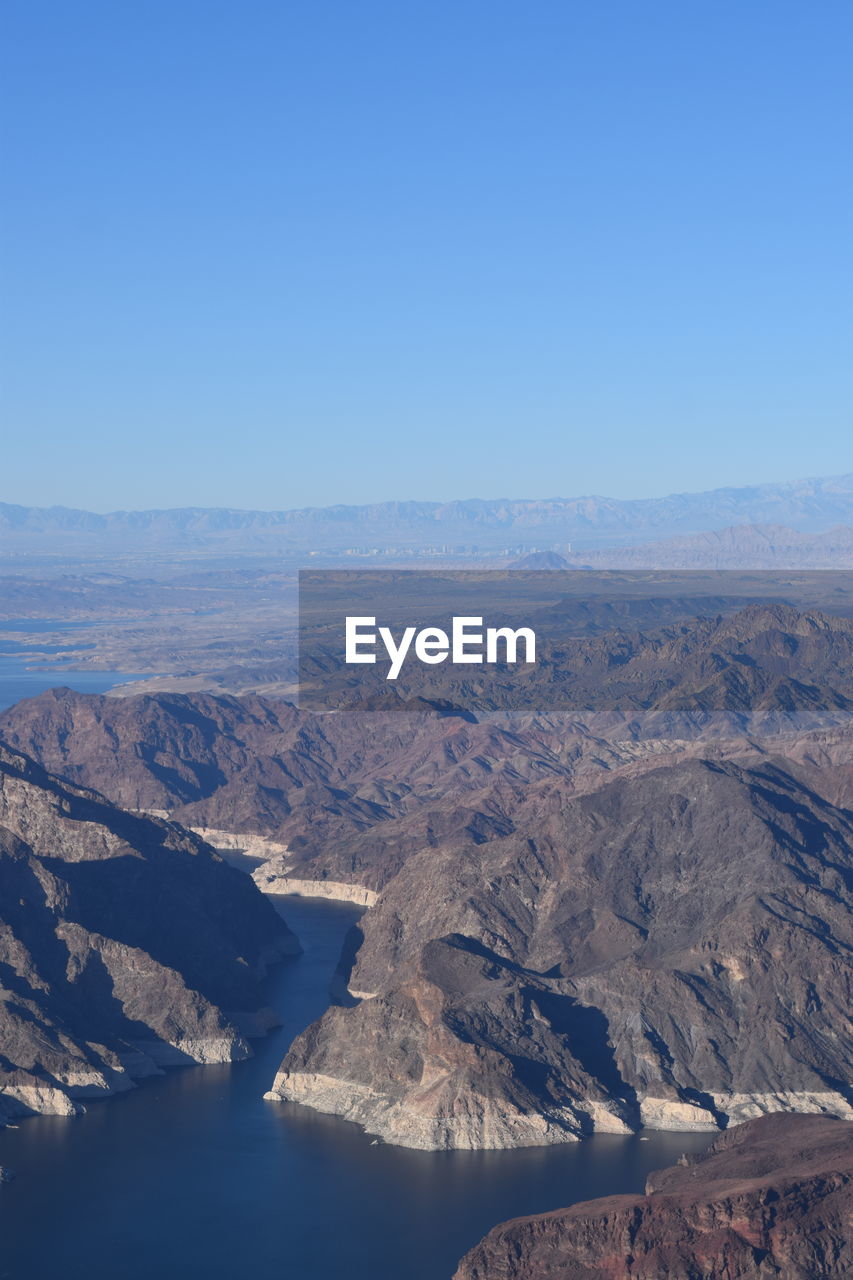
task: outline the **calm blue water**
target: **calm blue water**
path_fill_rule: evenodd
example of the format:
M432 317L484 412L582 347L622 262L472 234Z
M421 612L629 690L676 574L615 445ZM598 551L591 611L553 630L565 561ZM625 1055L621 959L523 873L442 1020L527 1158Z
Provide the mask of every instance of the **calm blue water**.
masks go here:
M422 1153L375 1144L355 1126L290 1104L263 1102L281 1058L295 1035L323 1012L345 932L361 912L350 905L298 899L280 899L283 913L301 939L305 954L282 963L267 982L268 1001L283 1017L283 1028L255 1044L256 1056L243 1064L175 1070L115 1099L93 1105L81 1118L36 1117L0 1134L0 1164L15 1170L16 1180L0 1188L0 1280L46 1280L60 1272L65 1280L235 1280L246 1273L259 1280L449 1280L460 1256L498 1221L599 1195L641 1190L647 1173L708 1145L708 1136L650 1134L647 1141L602 1135L578 1144L510 1152ZM59 683L95 693L136 677L129 673L28 672L0 657L0 707Z
M7 631L36 634L68 631L87 628L99 625L98 620L78 620L68 621L57 619L14 618L16 619L0 620L0 632Z
M0 655L0 710L5 709L21 699L35 696L51 688L66 686L83 693L105 693L119 684L149 678L151 673L134 673L114 671L85 671L63 670L59 671L27 670L25 665L28 660Z
M303 940L304 955L284 962L268 981L268 997L285 1019L282 1029L257 1044L254 1059L234 1066L182 1069L143 1084L129 1095L93 1105L80 1119L34 1118L0 1134L0 1163L16 1170L16 1181L0 1188L0 1280L41 1280L61 1273L65 1280L232 1280L247 1274L258 1280L449 1280L460 1256L498 1221L602 1194L640 1190L648 1170L673 1163L682 1151L706 1148L708 1136L651 1134L648 1141L602 1135L577 1144L511 1152L423 1153L376 1145L355 1126L290 1104L268 1103L262 1098L292 1037L323 1011L343 935L360 912L349 905L284 898L281 910Z
M14 634L9 637L2 636L3 632L45 634L83 629L99 624L87 621L69 623L60 620L44 619L13 619L0 621L0 710L7 708L22 698L32 697L48 689L64 685L80 692L91 693L104 693L121 683L147 678L145 674L116 671L77 671L64 669L49 671L37 669L29 671L28 664L38 660L26 651L34 646L19 645ZM84 643L59 646L48 644L38 647L38 652L51 654L85 649L92 647Z

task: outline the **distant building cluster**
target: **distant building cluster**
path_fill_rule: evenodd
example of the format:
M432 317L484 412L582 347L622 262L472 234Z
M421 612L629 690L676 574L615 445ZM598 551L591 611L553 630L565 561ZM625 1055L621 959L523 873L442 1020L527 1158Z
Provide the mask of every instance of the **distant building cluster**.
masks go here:
M447 558L451 557L466 558L481 556L509 558L549 551L565 555L572 551L572 543L562 542L544 546L521 543L501 548L484 547L477 544L449 544L418 546L354 546L343 548L339 554L361 558L396 558L405 557L411 559L437 557ZM328 554L328 550L307 552L311 556Z

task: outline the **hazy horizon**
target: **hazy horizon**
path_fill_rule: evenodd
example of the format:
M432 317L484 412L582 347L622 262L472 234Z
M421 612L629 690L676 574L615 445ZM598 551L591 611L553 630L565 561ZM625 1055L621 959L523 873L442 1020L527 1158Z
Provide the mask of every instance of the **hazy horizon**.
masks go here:
M168 506L100 507L86 506L70 501L52 503L24 502L0 497L0 505L48 510L52 509L87 512L98 515L158 511L195 510L221 510L263 514L276 512L321 509L338 506L363 507L413 503L436 503L444 506L456 503L479 502L490 503L539 501L543 502L608 501L620 502L655 501L684 496L697 496L719 492L783 487L853 478L853 471L837 471L823 475L796 476L788 479L725 484L711 488L684 489L675 491L622 495L614 493L535 493L486 495L477 493L447 497L428 497L394 496L356 502L336 502L269 507L179 502Z

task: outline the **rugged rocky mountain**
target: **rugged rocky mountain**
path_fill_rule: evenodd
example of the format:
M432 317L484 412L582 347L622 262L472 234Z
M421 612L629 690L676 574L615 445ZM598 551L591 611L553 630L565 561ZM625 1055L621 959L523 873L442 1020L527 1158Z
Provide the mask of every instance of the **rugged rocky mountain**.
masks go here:
M776 1109L852 1112L847 1101L851 1055L850 982L853 821L771 762L755 767L692 759L616 779L585 795L568 795L558 779L532 784L514 817L514 831L479 844L461 841L413 855L391 880L351 941L349 987L361 1003L333 1009L293 1043L271 1093L352 1119L389 1141L415 1147L501 1147L564 1141L594 1130L712 1128Z
M56 772L98 789L126 808L168 812L179 821L231 843L237 835L278 857L264 872L266 888L307 881L379 891L413 853L465 839L478 844L517 829L516 815L531 783L556 778L567 795L605 782L608 772L652 767L662 754L753 751L772 734L774 753L812 733L839 728L834 753L839 782L853 755L844 731L853 709L853 622L780 606L750 606L731 616L695 619L646 632L631 627L569 639L543 667L542 708L473 724L453 714L364 712L319 716L301 713L279 699L169 694L109 699L55 690L0 713L0 735ZM559 609L551 627L566 625Z
M560 755L572 753L568 742L556 749L547 736L518 735L491 725L475 725L430 714L378 714L324 717L303 715L282 700L176 695L116 699L55 690L18 704L0 716L0 733L13 745L32 754L47 767L85 785L94 785L126 809L164 811L186 825L209 831L213 840L237 833L256 850L288 846L287 866L303 879L362 884L375 890L395 871L409 853L455 832L468 830L474 838L505 827L507 808L521 796L527 780L564 767Z
M420 1147L505 1146L564 1141L597 1129L718 1127L765 1111L823 1109L849 1115L851 814L847 811L853 767L850 715L853 623L810 611L764 605L644 631L628 629L566 640L565 684L574 690L567 709L471 723L451 714L362 712L312 716L274 699L173 695L116 699L53 691L0 716L0 734L78 784L95 785L127 809L164 811L220 844L250 847L265 858L254 878L267 891L324 893L374 905L350 940L339 979L361 1003L333 1009L294 1043L271 1092L356 1120L389 1141Z
M299 950L295 936L245 875L227 865L199 838L170 823L124 812L93 792L61 780L16 751L0 745L0 1118L30 1112L71 1114L81 1098L106 1096L171 1063L231 1061L249 1053L245 1037L265 1032L275 1017L264 1007L259 982L269 963Z
M853 809L853 726L847 724L824 730L818 730L766 744L785 756L786 766L824 798L843 809Z
M675 601L627 600L596 606L571 598L525 617L538 636L536 665L459 671L451 665L406 664L392 686L386 678L386 664L361 668L356 676L340 662L336 652L317 649L309 654L323 695L315 710L375 705L383 691L389 707L408 697L442 701L472 710L481 719L500 712L561 712L581 721L595 733L619 726L622 736L690 736L713 729L714 733L799 731L849 719L853 713L853 620L812 610L799 610L783 603L754 603L726 615L689 617L664 626L649 625L656 608L672 611ZM596 613L610 618L612 628L597 634L577 634L592 623ZM641 630L630 625L637 612L648 620Z
M853 619L831 617L816 611L800 611L783 604L753 604L728 617L703 618L651 632L605 636L555 647L551 657L555 669L565 673L562 683L568 703L593 726L604 711L614 713L626 722L632 736L671 736L675 725L685 737L706 730L728 733L746 730L762 734L797 731L824 723L847 722L853 712Z
M853 1128L843 1121L812 1115L757 1118L721 1135L705 1155L689 1158L649 1178L645 1196L617 1196L581 1203L563 1210L508 1222L493 1229L461 1262L454 1280L660 1280L818 1280L841 1279L853 1274Z

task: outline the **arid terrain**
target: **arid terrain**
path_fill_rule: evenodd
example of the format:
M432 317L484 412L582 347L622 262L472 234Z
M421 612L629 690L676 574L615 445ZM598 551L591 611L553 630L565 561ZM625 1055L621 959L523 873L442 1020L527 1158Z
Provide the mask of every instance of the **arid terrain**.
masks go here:
M284 1061L271 1093L355 1120L386 1140L415 1147L500 1147L567 1141L597 1130L718 1128L771 1110L824 1111L848 1117L850 904L853 622L784 605L748 605L732 615L639 632L622 630L565 641L559 659L564 701L559 713L472 720L429 711L305 713L276 698L165 694L112 698L53 691L0 715L0 737L78 785L96 786L117 805L174 819L220 847L249 849L259 860L254 880L264 891L341 897L371 907L342 956L338 990L348 998L297 1039Z
M265 1096L355 1122L381 1142L430 1151L535 1147L651 1130L720 1133L707 1157L654 1177L645 1197L609 1199L497 1228L460 1263L459 1278L624 1277L844 1276L849 1260L849 1161L853 843L853 603L843 532L713 531L672 536L647 559L639 538L621 570L607 569L607 546L589 547L585 571L572 570L571 552L525 549L492 598L496 618L529 619L541 641L536 667L467 677L449 666L407 670L390 693L383 671L345 672L321 603L298 618L294 567L213 565L205 522L192 569L164 562L148 580L132 572L17 572L6 578L0 637L57 686L0 712L5 962L3 1114L70 1113L172 1063L230 1061L249 1052L247 1039L272 1025L257 985L268 964L300 945L269 903L287 894L342 900L367 909L342 946L329 1008L291 1043ZM373 584L391 622L427 620L472 580L442 571L426 591L409 550ZM150 673L103 696L63 687L78 670ZM216 853L249 855L251 877ZM121 521L94 533L130 539ZM29 518L14 536L46 537Z
M73 1114L80 1100L118 1092L172 1064L231 1061L250 1053L246 1038L263 1034L275 1020L261 1002L259 982L269 964L298 950L297 940L246 877L221 861L200 839L166 822L122 811L96 793L54 777L25 756L0 747L0 875L2 879L2 961L0 1122L22 1114Z
M576 1204L569 1209L500 1225L463 1259L454 1280L682 1280L827 1280L847 1277L853 1267L853 1139L849 1124L817 1116L772 1116L750 1121L717 1138L707 1154L650 1176L644 1197L622 1196Z

